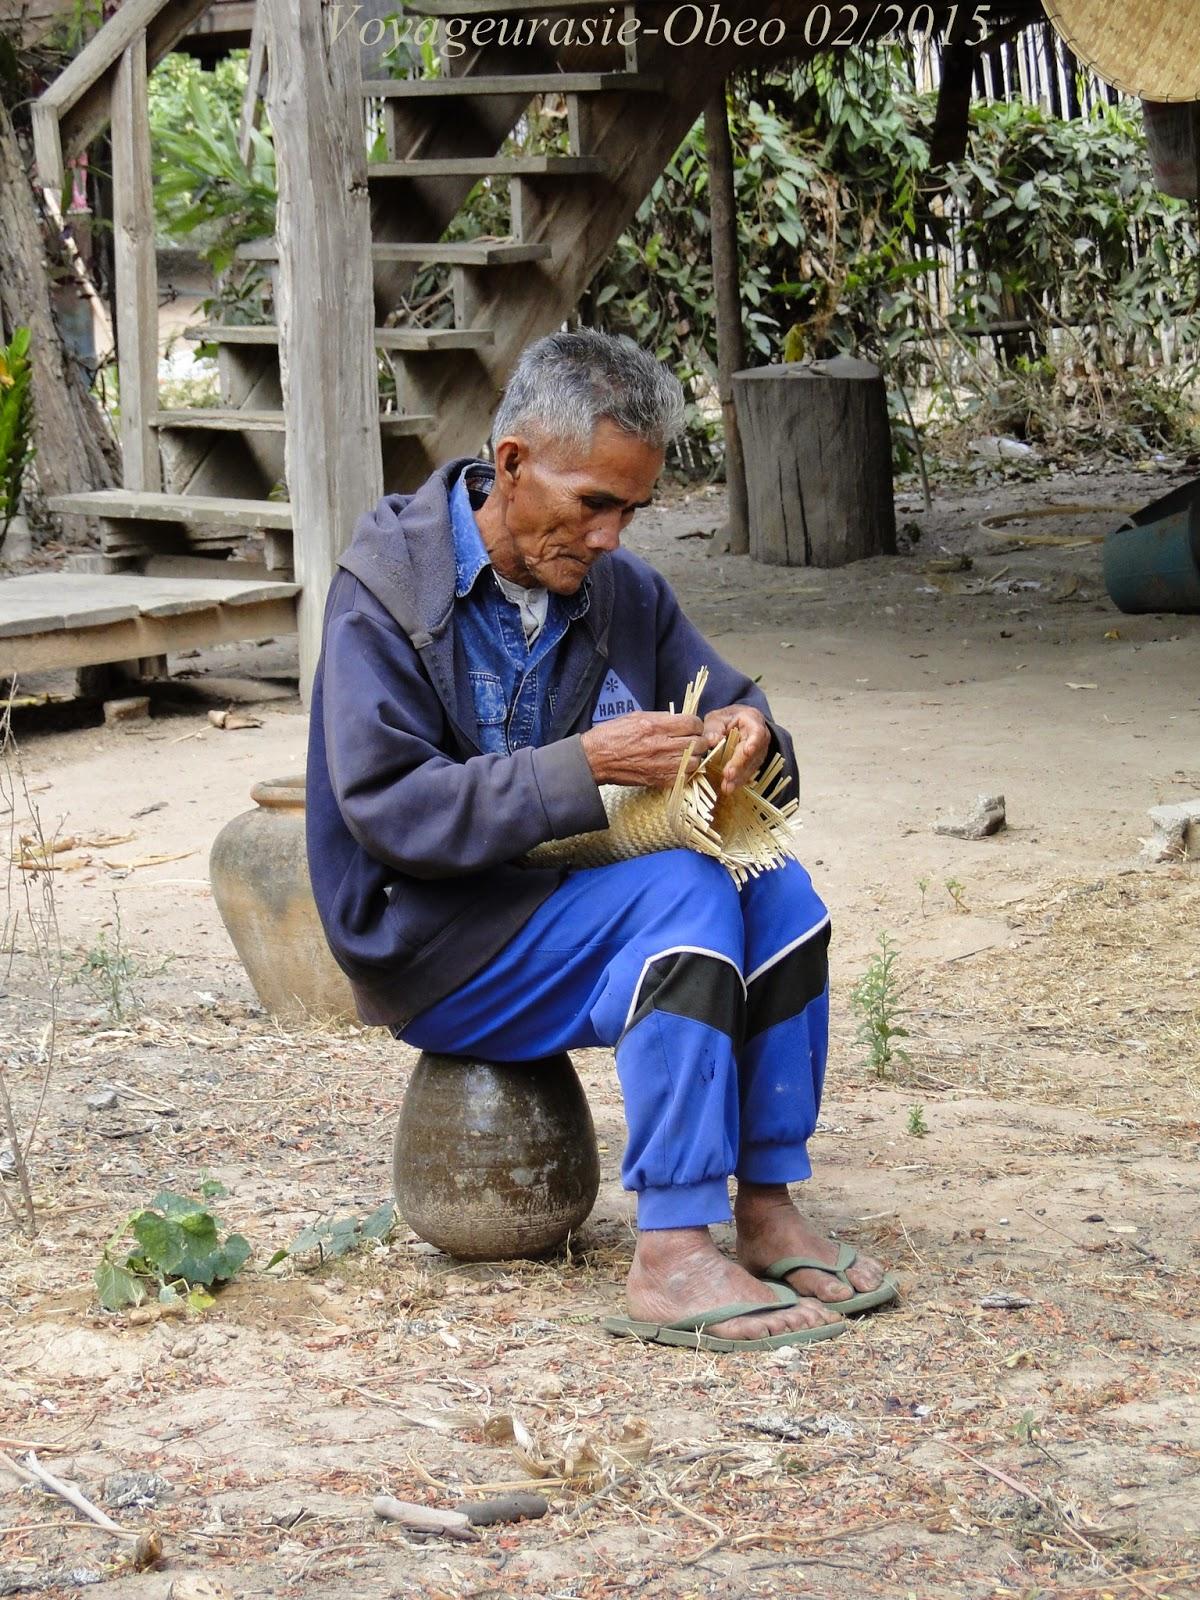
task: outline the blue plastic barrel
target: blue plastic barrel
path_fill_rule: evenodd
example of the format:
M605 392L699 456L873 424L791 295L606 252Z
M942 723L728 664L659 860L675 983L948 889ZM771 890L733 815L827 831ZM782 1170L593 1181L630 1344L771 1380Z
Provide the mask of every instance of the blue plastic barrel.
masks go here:
M1166 495L1132 516L1129 524L1110 533L1105 540L1103 552L1105 586L1112 600L1123 613L1200 613L1200 479Z

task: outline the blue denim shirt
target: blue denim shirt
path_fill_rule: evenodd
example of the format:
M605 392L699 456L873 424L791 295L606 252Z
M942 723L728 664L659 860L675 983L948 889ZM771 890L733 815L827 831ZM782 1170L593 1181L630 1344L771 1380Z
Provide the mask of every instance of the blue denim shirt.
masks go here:
M486 754L511 754L515 749L545 744L553 717L558 680L556 665L560 644L569 624L587 612L590 598L586 579L578 595L566 598L550 594L545 623L531 646L527 645L519 608L505 597L496 580L475 517L471 494L481 506L494 472L486 462L466 466L450 492L450 513L455 549L456 579L456 630L466 655L481 749Z

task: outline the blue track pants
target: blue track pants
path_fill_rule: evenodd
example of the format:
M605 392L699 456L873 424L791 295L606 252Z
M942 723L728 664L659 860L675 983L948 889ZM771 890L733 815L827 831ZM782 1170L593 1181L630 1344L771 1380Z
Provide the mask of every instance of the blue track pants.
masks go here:
M829 916L803 867L793 862L752 879L739 891L724 868L697 853L682 849L570 874L494 961L462 987L412 1020L399 1036L422 1050L503 1060L534 1059L572 1048L614 1046L629 1136L620 1171L624 1185L638 1195L638 1224L649 1229L699 1226L729 1220L728 1177L773 1184L804 1179L812 1173L805 1148L816 1123L827 1052Z

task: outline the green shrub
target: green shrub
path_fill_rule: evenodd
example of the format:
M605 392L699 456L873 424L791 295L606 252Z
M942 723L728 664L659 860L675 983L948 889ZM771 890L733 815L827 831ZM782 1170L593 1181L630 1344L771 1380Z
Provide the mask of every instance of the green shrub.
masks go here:
M29 359L30 329L19 325L7 345L0 345L0 548L17 511L26 470L34 454L31 437L32 409L30 386L32 369Z

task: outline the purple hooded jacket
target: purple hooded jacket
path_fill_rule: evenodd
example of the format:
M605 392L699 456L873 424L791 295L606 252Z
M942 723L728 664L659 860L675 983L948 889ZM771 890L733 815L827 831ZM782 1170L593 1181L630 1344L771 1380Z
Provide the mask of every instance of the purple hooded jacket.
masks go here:
M562 880L562 870L518 867L514 861L540 842L605 827L606 816L579 738L595 721L628 709L667 710L702 664L710 669L700 713L741 702L769 714L765 698L752 682L723 661L684 615L664 578L625 549L600 558L589 571L590 604L559 645L559 681L547 743L505 755L481 754L470 682L454 626L455 564L447 495L466 458L440 469L412 496L388 495L358 523L327 597L322 654L313 684L307 776L307 852L315 900L331 950L352 983L361 1019L397 1028L468 980L502 949ZM772 723L773 740L796 781L791 739Z

